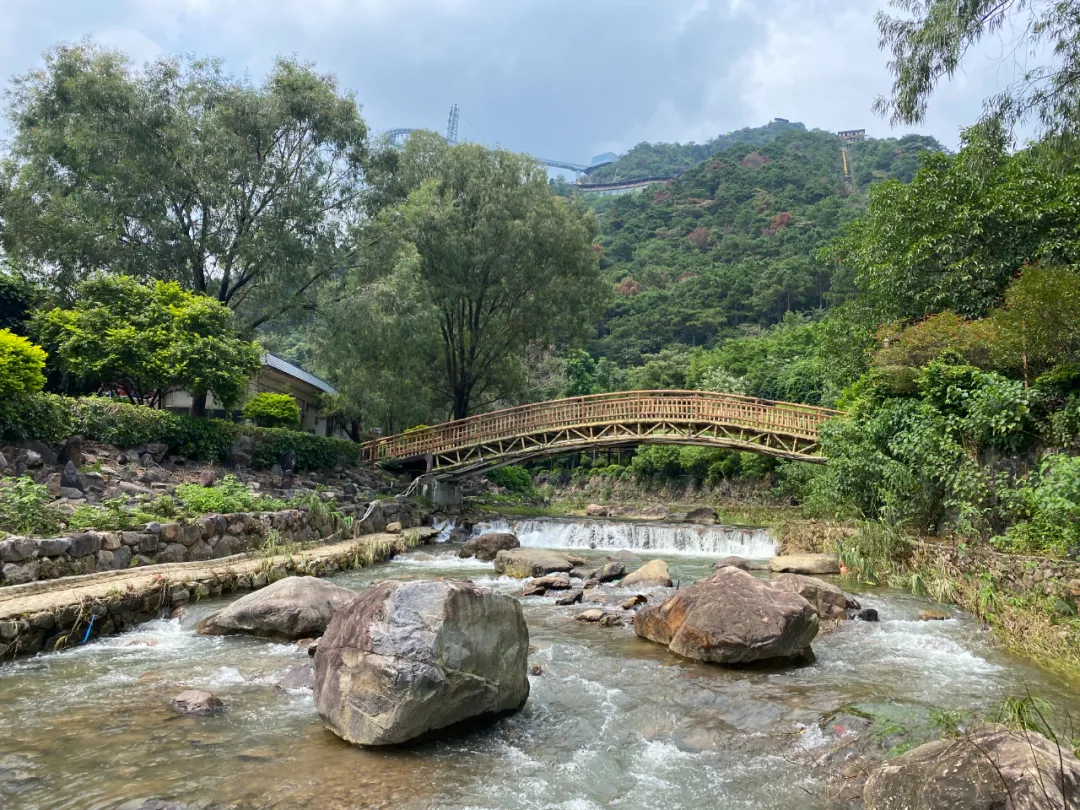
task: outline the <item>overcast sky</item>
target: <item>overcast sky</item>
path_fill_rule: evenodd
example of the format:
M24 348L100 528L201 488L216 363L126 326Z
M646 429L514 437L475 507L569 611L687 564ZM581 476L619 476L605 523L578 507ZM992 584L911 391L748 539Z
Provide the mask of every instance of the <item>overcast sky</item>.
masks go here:
M885 55L878 51L874 15L884 0L399 0L0 0L0 75L5 81L40 64L40 54L54 44L89 37L122 50L139 63L161 54L190 53L223 57L231 71L260 80L277 54L295 54L338 76L341 87L353 91L371 128L426 127L443 131L451 102L461 106L460 136L548 158L582 162L603 151L621 152L641 141L703 141L717 134L783 117L827 130L865 127L872 136L898 135L869 109L875 96L890 89ZM965 63L965 72L933 98L924 131L954 149L960 128L978 118L983 98L1012 79L1015 64L999 65L1007 46L993 41Z

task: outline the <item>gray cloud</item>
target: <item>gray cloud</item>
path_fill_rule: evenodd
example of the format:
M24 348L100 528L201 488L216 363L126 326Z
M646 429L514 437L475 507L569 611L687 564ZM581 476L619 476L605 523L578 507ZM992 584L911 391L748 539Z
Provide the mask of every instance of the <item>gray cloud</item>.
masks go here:
M164 52L222 56L232 70L259 79L278 53L295 54L338 76L342 87L354 90L372 127L423 126L442 130L451 102L462 105L462 136L552 158L582 161L604 150L622 151L642 140L704 140L723 132L782 116L828 130L864 125L873 135L890 135L889 125L869 112L872 99L889 88L885 56L876 49L875 4L851 0L410 0L74 0L11 0L0 9L0 76L8 77L39 64L41 52L58 42L92 36L142 61ZM977 118L983 98L1003 83L1002 69L978 54L968 70L936 97L923 130L954 147L961 127Z

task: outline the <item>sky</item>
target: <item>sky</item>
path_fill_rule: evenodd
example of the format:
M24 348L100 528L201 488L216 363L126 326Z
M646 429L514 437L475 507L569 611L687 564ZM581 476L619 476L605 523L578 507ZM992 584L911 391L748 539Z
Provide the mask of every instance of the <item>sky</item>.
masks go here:
M874 16L886 0L454 0L0 0L0 77L4 81L41 65L41 54L54 45L87 37L123 51L138 64L162 55L183 54L221 57L230 71L259 83L278 54L295 55L338 77L341 89L353 92L371 129L423 127L444 131L451 103L461 105L460 137L544 157L582 163L605 151L623 152L640 141L704 141L719 134L781 117L826 130L865 128L870 136L886 137L913 131L934 135L951 149L956 147L960 130L979 116L983 99L1009 82L1019 68L1006 42L990 41L968 56L963 71L933 97L925 125L894 130L870 110L875 97L891 88L886 55L878 50Z

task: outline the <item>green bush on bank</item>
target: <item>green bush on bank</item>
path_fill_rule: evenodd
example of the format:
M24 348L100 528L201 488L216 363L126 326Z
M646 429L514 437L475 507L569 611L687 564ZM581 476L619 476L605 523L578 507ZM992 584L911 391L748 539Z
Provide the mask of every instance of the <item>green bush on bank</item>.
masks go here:
M31 396L0 402L0 440L34 439L55 446L71 435L81 435L86 439L127 448L158 441L169 446L169 452L196 460L223 462L228 459L231 447L242 434L255 440L254 467L270 467L291 452L295 454L297 468L312 469L335 466L343 456L349 463L356 463L358 446L348 441L319 436L281 428L265 428L236 424L223 420L201 419L104 398L70 398L49 394L36 394Z

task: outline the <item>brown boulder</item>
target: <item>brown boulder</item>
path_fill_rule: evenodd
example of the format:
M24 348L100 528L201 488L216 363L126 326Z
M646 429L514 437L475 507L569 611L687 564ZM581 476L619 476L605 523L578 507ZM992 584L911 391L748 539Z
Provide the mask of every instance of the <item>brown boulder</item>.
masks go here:
M774 587L800 595L813 605L822 620L843 619L847 617L848 598L840 588L816 578L797 574L780 574L770 581Z
M559 572L570 572L573 566L566 556L547 549L531 548L515 548L499 550L494 559L494 567L497 572L515 578L541 577L548 574Z
M768 570L778 573L790 573L815 575L840 573L840 565L839 558L832 554L793 554L795 555L776 556L771 559Z
M682 656L712 663L737 664L773 658L791 658L804 653L818 632L819 620L813 606L797 594L786 592L733 567L725 567L709 577L682 590L660 603L643 607L635 614L634 629L639 636L668 646L671 651Z
M712 525L719 522L719 518L717 512L713 509L709 507L700 507L691 510L686 513L684 520L687 522L705 525Z
M870 774L864 789L866 810L1064 810L1075 807L1080 796L1080 763L1070 750L1061 747L1038 734L1028 731L1012 732L1001 726L989 726L960 739L940 740L923 745L881 765Z
M662 560L652 560L623 578L619 585L623 587L649 587L654 586L671 587L672 583L666 562Z
M465 558L473 557L482 561L492 561L499 551L511 549L520 547L520 541L513 533L505 532L490 532L478 536L467 541L458 553L458 557Z

